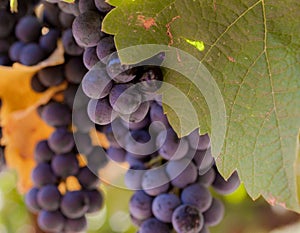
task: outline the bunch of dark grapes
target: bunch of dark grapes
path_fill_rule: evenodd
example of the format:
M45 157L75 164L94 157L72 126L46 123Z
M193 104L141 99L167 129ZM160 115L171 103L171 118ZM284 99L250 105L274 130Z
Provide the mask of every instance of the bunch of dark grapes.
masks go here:
M40 62L46 58L55 50L60 33L60 30L56 30L51 28L53 26L48 23L47 14L46 16L47 11L46 6L43 12L43 17L38 17L37 14L36 8L42 1L34 0L27 1L23 0L18 0L18 13L11 13L9 7L9 0L0 8L0 65L10 66L14 62L18 62L27 66L31 66ZM45 5L50 3L44 2Z
M57 94L58 98L54 98L38 109L41 118L49 125L55 128L49 138L41 141L36 145L35 154L36 166L32 172L32 179L35 186L26 194L26 204L33 213L38 214L38 226L46 232L81 232L87 229L86 215L100 210L103 203L103 195L99 188L100 181L97 175L98 169L106 164L106 158L100 147L92 145L89 133L93 125L87 116L86 109L88 98L82 95L80 105L73 106L74 99L83 77L87 71L83 61L83 48L77 45L72 34L71 26L77 11L77 4L56 3L42 2L44 7L42 21L50 34L56 35L54 40L45 37L45 47L52 51L56 48L57 40L61 37L65 53L65 64L45 68L37 72L31 80L32 89L37 92L43 92L50 88L64 83L67 85L66 89ZM78 187L74 190L69 184L71 179ZM76 146L80 148L80 156ZM72 126L72 111L74 120ZM50 46L52 41L56 41Z

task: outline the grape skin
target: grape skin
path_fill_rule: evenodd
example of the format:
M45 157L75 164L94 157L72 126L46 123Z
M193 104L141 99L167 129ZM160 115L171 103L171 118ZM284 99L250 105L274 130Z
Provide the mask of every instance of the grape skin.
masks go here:
M35 187L31 189L30 189L28 193L26 194L25 198L25 202L27 207L32 213L37 214L41 209L41 208L38 203L37 199L37 195L39 191L39 189Z
M175 230L179 233L198 233L202 228L204 224L204 221L203 216L200 211L196 207L191 205L183 204L176 208L172 216L172 223Z
M95 67L85 74L85 75L82 82L82 88L84 93L90 98L94 99L98 99L106 97L110 92L111 89L113 85L111 80L106 72L106 71L102 66L102 64L97 64Z
M88 210L89 208L89 199L87 195L82 191L70 191L65 194L62 199L60 207L63 214L67 217L71 219L74 219L82 217Z
M186 158L184 158L180 160L173 160L169 161L166 167L166 171L168 175L170 178L172 185L179 188L183 188L189 184L193 183L196 181L198 174L197 169L193 162Z
M65 178L69 176L76 175L79 169L79 166L78 161L76 155L72 153L67 153L69 154L59 154L54 157L51 163L51 166L54 172L58 177Z
M57 182L57 178L54 174L49 164L47 163L39 163L34 169L32 172L32 179L35 185L35 186L40 187L44 186L48 184L54 184Z
M37 195L37 201L40 207L44 210L50 211L54 211L58 209L60 205L61 194L60 193L56 185L46 185L40 189Z
M62 215L60 211L47 211L43 210L39 213L38 220L38 224L42 230L46 231L47 232L62 232L63 228L64 228L65 220L64 216Z
M195 183L184 188L181 194L181 199L184 204L189 204L195 206L202 212L206 211L210 206L212 202L212 197L208 189L198 183Z
M49 146L49 145L47 140L43 140L38 142L35 148L34 157L37 162L50 162L54 155L54 153Z
M95 100L97 99L91 99L88 104L87 109L89 118L95 123L101 125L106 125L112 122L117 116L109 103L109 102L107 98L102 98L104 99Z
M83 187L87 189L94 189L98 187L100 183L100 181L98 177L87 167L86 166L81 168L80 169L77 175L77 178L79 182L82 186Z
M101 15L94 11L86 11L86 12L77 16L73 22L72 27L72 32L77 43L79 45L83 47L92 47L97 45L100 40L103 36L103 32L101 30L101 24L102 22Z
M141 224L139 231L139 233L151 233L155 232L164 233L170 233L170 230L167 224L161 222L155 218L151 218L149 219L148 219Z
M140 220L144 220L152 216L152 211L151 209L153 198L148 195L143 191L138 191L134 193L134 194L131 198L129 204L129 208L131 215Z
M174 211L181 203L180 199L174 194L161 194L156 197L155 198L152 204L152 211L154 216L159 220L166 223L171 223L172 221L172 215Z
M167 191L169 187L169 178L166 173L164 169L161 167L157 169L155 169L147 170L144 174L142 180L142 187L145 192L149 195L154 196L156 196Z
M212 203L208 210L203 213L205 224L208 226L215 226L219 224L223 218L224 216L225 208L222 202L219 200L215 198L213 198Z
M65 128L61 127L62 128L57 128L50 136L48 142L49 146L53 152L54 151L57 154L67 153L71 151L73 148L75 144L73 136L73 134Z
M240 181L237 172L234 172L229 178L227 181L218 173L217 173L214 181L212 185L215 191L222 195L225 195L229 194L233 192L239 187L240 183Z

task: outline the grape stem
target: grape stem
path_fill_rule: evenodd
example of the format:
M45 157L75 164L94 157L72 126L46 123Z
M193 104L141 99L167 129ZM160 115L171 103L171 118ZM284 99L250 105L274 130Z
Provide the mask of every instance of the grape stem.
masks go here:
M160 156L156 156L158 157L155 157L152 159L147 163L146 162L146 167L149 168L154 167L154 165L161 165L163 160L164 159Z
M18 11L18 1L16 0L10 0L10 8L12 13L14 13Z

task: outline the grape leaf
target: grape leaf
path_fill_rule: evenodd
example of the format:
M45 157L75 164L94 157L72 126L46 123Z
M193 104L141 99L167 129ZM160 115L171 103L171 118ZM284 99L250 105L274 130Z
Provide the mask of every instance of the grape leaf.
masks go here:
M229 2L225 0L197 0L193 1L183 0L164 0L160 1L142 0L123 1L105 17L103 24L103 31L115 35L115 41L118 50L131 46L145 44L156 44L173 46L194 56L208 69L218 85L225 103L227 128L225 134L225 141L220 154L214 154L217 158L217 166L223 176L227 178L236 169L248 192L254 200L261 195L271 204L279 204L295 211L300 212L296 177L297 137L300 126L300 58L299 54L300 44L300 2L296 0L285 1L275 0L233 0ZM198 126L201 132L211 132L211 116L204 97L192 83L174 71L167 71L164 80L173 85L187 95L197 112L199 119L199 125L195 125L188 122L186 114L187 108L181 102L177 102L178 107L175 112L164 106L172 126L181 137ZM123 53L119 56L124 63L132 63L140 61ZM197 42L204 45L204 50L200 51L186 40ZM167 93L163 97L166 101L175 97ZM216 141L212 140L212 149L218 146ZM215 108L216 113L220 110Z

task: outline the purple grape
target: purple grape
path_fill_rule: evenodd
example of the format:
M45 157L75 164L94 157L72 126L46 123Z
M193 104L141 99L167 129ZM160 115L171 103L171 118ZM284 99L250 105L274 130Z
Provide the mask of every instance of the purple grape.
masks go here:
M28 193L26 194L25 198L25 202L27 207L32 213L37 214L41 209L41 208L38 203L37 199L37 195L39 191L39 189L35 187L31 189L30 189Z
M209 187L214 181L216 176L216 172L215 172L214 168L210 168L205 174L199 176L198 179L199 183L200 183L206 187Z
M152 211L151 209L153 198L148 195L143 191L136 191L132 197L131 198L129 204L129 208L131 215L140 220L144 220L152 216Z
M44 35L40 37L39 42L40 47L49 54L50 54L55 50L57 46L57 42L60 35L60 32L58 30L54 29L50 29L47 34Z
M60 211L47 211L43 210L39 213L38 220L38 224L40 228L44 231L49 232L62 232L63 229L65 224L65 219L63 215Z
M43 92L48 89L47 88L47 87L44 86L40 81L37 75L34 75L31 79L31 84L30 82L32 90L39 93Z
M181 194L181 199L184 204L189 204L195 206L202 212L206 211L210 206L212 202L212 197L208 189L200 184L199 183L195 183L184 188Z
M126 151L124 149L120 148L117 148L111 147L109 148L108 148L107 152L107 156L112 160L116 162L121 163L125 161L125 159Z
M73 20L74 22L75 17L74 15L68 14L62 11L60 12L59 13L59 19L60 23L64 29L71 28L72 26Z
M110 92L109 97L109 101L114 110L122 114L131 114L136 111L137 111L142 102L142 97L140 93L134 88L132 84L116 84L118 85L114 85Z
M10 48L9 51L9 58L13 61L19 61L20 59L20 55L22 50L25 46L25 43L24 43L20 41L16 41L18 42L13 43Z
M171 181L172 185L179 188L183 188L189 184L191 184L195 182L197 178L198 174L197 169L194 163L188 159L184 158L180 160L172 160L168 162L166 167L166 171Z
M71 122L71 112L68 106L67 105L56 102L50 102L42 109L41 116L42 118L48 125L56 127L69 125Z
M77 175L77 178L82 187L86 188L87 189L94 189L98 187L100 183L100 181L98 177L87 167L81 167Z
M159 194L154 200L152 204L152 211L154 216L159 220L166 223L171 223L172 221L172 215L174 211L181 203L180 199L174 194Z
M72 29L73 35L77 44L83 47L92 47L97 45L100 40L104 35L102 31L101 30L102 18L100 14L94 11L86 11L85 13L81 14L75 18L72 25Z
M49 184L54 184L57 182L57 178L48 163L40 163L33 169L32 174L32 178L33 182L37 187L41 187L46 185Z
M142 186L145 191L148 195L155 196L156 196L167 191L169 188L169 184L170 180L165 171L161 166L160 168L159 168L148 170L144 173L142 181Z
M70 153L66 154L59 154L54 157L51 163L51 166L53 170L56 175L62 178L67 178L65 177L76 175L79 170L79 166L76 154Z
M128 65L122 65L117 53L116 52L112 54L107 58L107 63L106 68L108 75L115 81L119 83L126 83L132 81L136 76L136 68L132 68L132 66Z
M116 50L114 44L114 40L113 36L109 36L102 38L97 45L96 52L98 59L102 61L102 62L106 62L108 58L108 56Z
M37 201L39 205L43 210L52 211L58 210L58 209L60 205L61 195L56 185L46 185L40 189L37 195Z
M171 232L167 224L161 222L155 218L151 218L146 220L141 224L139 231L139 233L151 233L155 232L164 233L169 233Z
M204 222L203 216L197 207L191 205L183 204L176 208L172 216L172 223L175 230L179 233L197 233L203 228Z
M92 11L97 10L97 9L95 5L94 0L78 0L78 4L79 10L81 14L86 12L88 11Z
M106 0L93 0L95 1L95 5L100 12L105 13L106 13L113 9L113 7L106 2L104 1Z
M62 199L60 207L62 212L67 218L74 219L82 217L88 211L89 207L89 199L86 193L82 191L70 191L65 194Z
M72 57L65 65L65 75L67 80L71 83L77 84L81 83L82 80L87 71L87 70L84 65L82 59L81 55L80 57Z
M128 131L118 118L112 122L113 123L106 126L104 126L104 128L103 133L105 134L107 139L109 142L110 146L114 147L119 148L122 146L125 146L125 139L124 135L128 133Z
M42 84L47 87L51 87L60 85L64 80L65 79L62 65L60 65L56 66L48 67L44 68L37 73L39 79Z
M23 17L18 23L16 26L15 31L15 33L18 39L23 42L26 43L34 42L37 41L41 34L41 29L42 27L40 23L36 17L28 15L28 16Z
M231 193L233 192L239 187L240 183L240 181L237 173L236 171L229 177L230 178L226 181L217 171L215 179L212 185L215 191L222 195L226 195Z
M146 102L142 102L140 106L139 106L137 110L129 115L121 115L121 118L126 121L132 123L138 123L142 121L145 119L149 109L149 103L148 101Z
M84 190L84 191L88 198L89 202L89 206L87 212L88 213L93 213L98 211L102 208L103 204L103 193L96 189L94 190Z
M207 150L210 146L210 140L208 134L202 135L200 137L199 132L199 130L197 129L190 133L188 137L190 144L190 145L193 149L200 150Z
M108 99L106 98L102 99L98 99L100 100L92 99L90 100L87 107L88 115L91 120L92 121L97 124L102 125L106 125L112 122L117 116L110 105Z
M74 233L85 232L87 228L87 221L85 216L82 216L82 217L74 219L71 219L67 218L65 222L64 232L70 232Z
M37 44L35 43L29 43L23 47L20 53L19 61L24 65L29 66L35 65L40 62L45 58L45 54L44 50Z
M95 65L99 62L99 61L96 51L96 47L88 47L90 48L86 48L83 54L83 61L86 68L90 70Z
M145 172L145 167L142 162L141 164L136 164L130 167L126 173L124 179L125 184L129 189L134 190L141 189L142 187L142 179Z
M144 221L145 220L140 220L131 215L130 216L131 221L136 227L140 227Z
M98 99L106 97L109 93L113 85L111 80L108 76L103 65L99 63L95 66L95 67L85 74L85 75L82 82L82 88L85 94L90 98L94 99Z
M78 56L82 54L84 50L84 49L77 44L74 38L72 33L72 29L67 29L63 32L62 37L62 41L64 49L66 54L73 56ZM71 5L70 3L69 5Z
M181 159L187 154L189 147L187 140L184 138L179 139L173 129L170 128L166 131L161 131L158 135L156 139L156 146L159 147L159 154L164 158L168 160L176 160Z
M193 159L194 159L196 166L197 164L198 170L200 175L205 174L214 164L214 158L212 157L211 150L209 147L207 150L196 150L195 154Z
M149 132L145 130L135 130L127 133L125 140L126 144L126 150L131 153L138 155L139 158L147 156L155 151L156 151L155 144L155 138L151 136Z
M41 162L50 162L54 155L54 153L49 146L48 142L47 140L43 140L39 142L38 142L35 148L34 155L34 159L35 157L36 162L40 163Z
M72 132L68 131L66 128L60 127L62 128L57 128L50 136L48 142L50 148L57 154L67 153L71 151L73 148L75 144Z
M49 28L60 28L61 26L59 19L59 16L60 10L56 4L52 4L47 2L48 1L43 1L43 8L44 6L43 12L43 16L42 14L43 19L43 23Z
M203 213L205 225L208 226L215 226L219 224L223 218L224 216L225 208L222 202L219 200L215 198L213 198L212 203L208 210Z
M148 115L146 115L141 121L137 122L128 122L124 120L121 120L122 124L127 128L131 130L137 130L142 129L148 125L150 124L150 119Z

